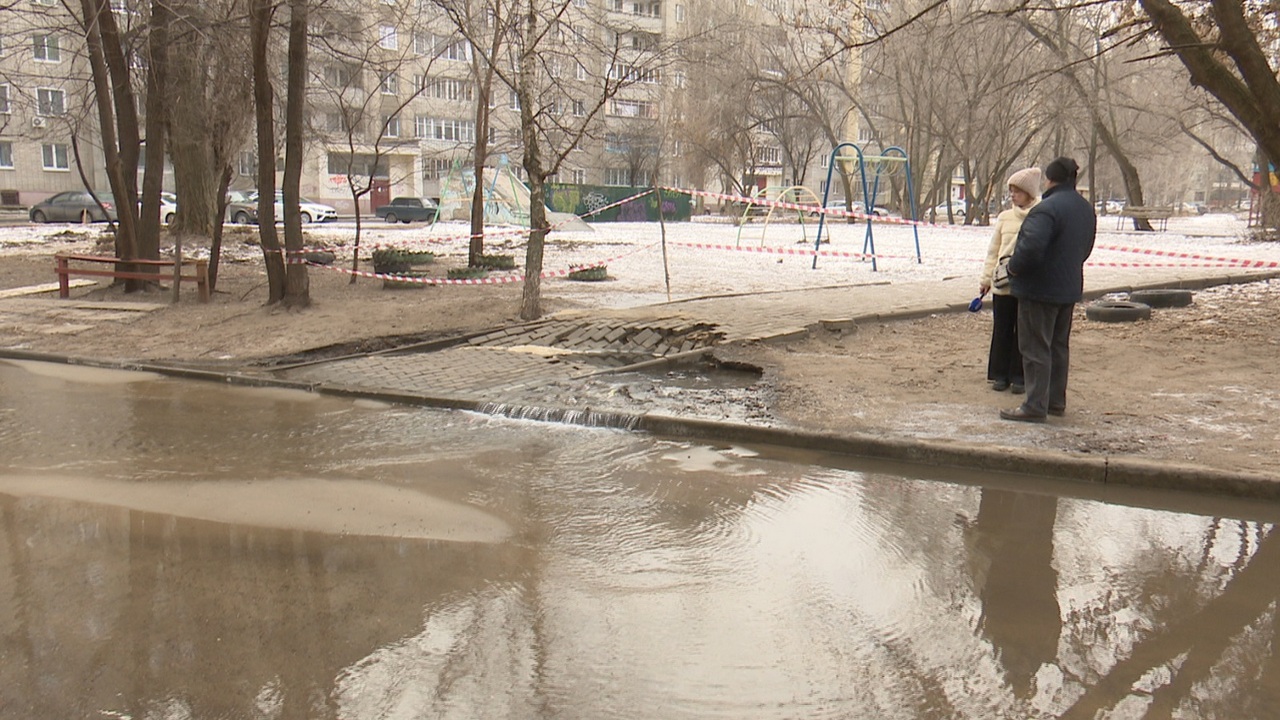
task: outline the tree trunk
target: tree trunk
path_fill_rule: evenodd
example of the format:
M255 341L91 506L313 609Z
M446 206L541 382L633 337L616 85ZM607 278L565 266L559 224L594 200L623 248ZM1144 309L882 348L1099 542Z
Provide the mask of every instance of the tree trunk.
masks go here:
M222 219L225 215L228 203L227 194L232 176L233 168L229 163L223 166L218 185L218 193L215 200L216 210L216 217L213 226L208 273L210 294L216 289L224 226Z
M172 15L167 3L153 3L150 16L148 46L149 59L146 83L146 144L145 171L143 179L142 205L139 220L138 250L141 257L158 258L161 227L160 206L160 193L163 188L167 127L166 97L168 82L168 68L169 28L172 21Z
M268 50L272 17L275 11L271 0L252 0L250 4L254 90L254 100L257 134L258 168L258 231L268 279L268 304L280 302L285 296L285 269L275 226L274 198L275 194L275 151L273 117L274 94L271 82Z
M99 18L101 8L106 7L91 0L80 0L84 17L87 55L89 60L97 110L106 170L112 191L116 198L118 221L116 230L115 251L117 258L132 259L137 257L135 226L136 208L131 208L126 204L131 194L125 192L127 175L122 168L123 161L120 155L120 138L117 134L117 119L112 101L112 95ZM127 289L132 287L126 282Z
M476 133L473 162L476 181L473 190L470 212L471 233L468 257L468 266L475 267L479 265L483 256L484 246L484 225L485 217L483 177L488 154L488 133L490 118L490 101L493 90L494 69L491 63L486 62L482 73L477 73L481 78L476 103ZM495 30L489 57L495 58L501 42L501 34Z
M526 252L525 273L520 318L530 322L540 317L540 284L547 223L545 203L545 175L534 113L536 106L533 90L535 68L537 64L529 44L521 56L517 90L520 106L521 128L524 147L523 164L530 188L530 235ZM525 25L526 38L537 38L537 14L534 0L527 0L528 4Z
M299 208L301 175L304 151L305 115L306 108L308 0L290 0L286 118L285 167L283 181L283 191L286 274L283 301L285 307L300 308L310 305L308 266L302 261L303 239Z

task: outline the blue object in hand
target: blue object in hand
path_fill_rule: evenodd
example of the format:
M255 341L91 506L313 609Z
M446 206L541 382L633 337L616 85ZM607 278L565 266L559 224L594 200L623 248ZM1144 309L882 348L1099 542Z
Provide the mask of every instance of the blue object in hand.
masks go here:
M974 298L969 305L968 311L975 313L980 311L983 307L983 300L984 294Z

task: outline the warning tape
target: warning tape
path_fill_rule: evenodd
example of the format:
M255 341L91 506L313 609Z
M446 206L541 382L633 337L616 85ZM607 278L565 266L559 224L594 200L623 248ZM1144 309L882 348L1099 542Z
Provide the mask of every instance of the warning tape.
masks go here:
M410 276L355 270L335 266L295 260L294 264L304 264L321 269L325 269L353 276L402 282L432 285L483 285L504 284L524 281L528 275L523 274L478 278L435 278ZM544 279L567 276L571 273L606 266L611 263L629 256L655 247L658 243L651 243L610 258L588 263L574 264L564 268L540 273L539 277Z
M985 233L990 231L985 228L976 228L972 226L961 226L930 223L923 221L873 215L836 208L828 208L816 205L798 203L697 190L667 187L663 186L663 190L684 194L760 206L797 210L830 216L872 221L876 223L945 229L982 229Z
M1242 259L1200 255L1201 254L1119 246L1102 245L1097 247L1096 249L1145 255L1199 260L1217 263L1225 263L1231 266L1254 268L1275 268L1280 267L1280 262Z
M529 228L515 228L508 230L502 230L477 234L468 233L434 238L418 239L425 245L448 243L463 240L500 238L510 236L516 237L532 234L533 230ZM655 191L650 189L595 209L581 215L575 215L560 222L550 225L545 231L549 233L572 223L576 220L583 220L650 195ZM412 243L391 245L387 244L381 244L373 246L374 250L385 247L390 248L413 249L418 247ZM287 255L302 255L313 251L305 250L291 251Z

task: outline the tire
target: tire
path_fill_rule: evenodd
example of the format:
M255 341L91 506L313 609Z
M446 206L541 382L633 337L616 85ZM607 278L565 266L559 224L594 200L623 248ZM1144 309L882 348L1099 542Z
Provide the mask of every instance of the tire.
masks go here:
M47 216L41 211L38 210L31 213L31 222L43 224L48 222Z
M164 223L168 225L172 224L175 216L173 213L170 213L165 216Z
M1086 317L1090 320L1101 322L1135 322L1141 320L1149 319L1151 314L1151 306L1142 303L1129 301L1104 301L1093 302L1086 307Z
M240 211L235 214L234 219L235 224L246 225L250 224L250 218L246 211Z
M300 220L302 224L309 224L312 222L312 218L310 214L306 212L302 212L300 215Z
M403 224L409 224L413 221L407 217L406 219L402 219L401 222Z
M1162 308L1185 307L1191 305L1193 301L1193 294L1191 290L1177 289L1151 289L1134 291L1129 293L1129 301L1145 304L1153 308Z
M398 222L397 216L393 213L388 212L385 218L386 222L390 224L394 224Z

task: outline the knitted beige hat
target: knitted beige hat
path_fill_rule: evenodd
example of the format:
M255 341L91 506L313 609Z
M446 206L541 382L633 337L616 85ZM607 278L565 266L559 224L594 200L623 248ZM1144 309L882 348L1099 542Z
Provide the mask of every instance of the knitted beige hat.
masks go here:
M1021 189L1027 193L1034 199L1039 199L1041 195L1042 175L1040 168L1031 167L1019 170L1013 173L1008 180L1008 185Z

